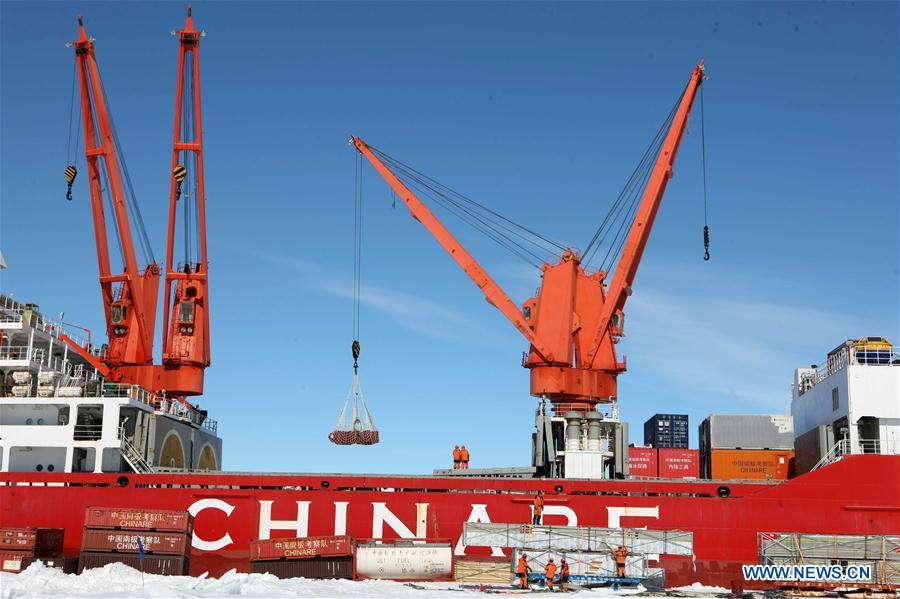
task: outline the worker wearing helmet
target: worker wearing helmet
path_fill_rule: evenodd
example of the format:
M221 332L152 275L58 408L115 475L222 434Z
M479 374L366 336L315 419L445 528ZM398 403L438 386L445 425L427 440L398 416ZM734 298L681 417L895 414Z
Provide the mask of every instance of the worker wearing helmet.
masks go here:
M461 462L460 469L468 469L469 465L469 452L465 445L462 445L460 449L460 455Z
M616 563L617 577L622 578L626 577L626 559L628 555L628 551L623 545L619 545L616 550L611 551Z
M532 525L540 525L542 522L542 515L544 507L544 498L542 490L538 490L535 495L534 499L533 508L533 516Z
M527 553L522 553L519 558L516 573L520 583L520 588L525 589L530 589L528 582L528 573L531 569L527 562Z
M563 559L562 557L560 567L560 574L559 579L561 590L564 592L568 592L568 587L570 571L569 565L564 557Z
M553 593L553 580L556 573L557 567L555 563L553 558L551 557L548 562L545 568L545 583L548 589Z
M459 446L455 444L453 452L454 469L460 469L461 463L461 452Z

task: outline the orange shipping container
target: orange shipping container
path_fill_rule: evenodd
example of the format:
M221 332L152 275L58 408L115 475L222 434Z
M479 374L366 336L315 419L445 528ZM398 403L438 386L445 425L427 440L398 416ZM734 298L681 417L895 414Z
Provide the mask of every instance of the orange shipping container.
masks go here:
M756 480L784 480L789 477L794 457L794 452L789 450L766 450L712 449L710 462L712 479L723 480L751 479Z

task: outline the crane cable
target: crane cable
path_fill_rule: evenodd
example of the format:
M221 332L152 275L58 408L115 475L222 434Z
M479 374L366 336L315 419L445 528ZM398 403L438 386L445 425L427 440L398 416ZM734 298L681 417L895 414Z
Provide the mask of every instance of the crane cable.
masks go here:
M675 100L665 119L660 126L622 190L601 223L584 252L582 262L588 266L599 253L598 250L606 243L607 237L615 231L598 270L604 272L611 270L627 239L630 228L639 207L643 192L652 174L655 163L675 115L683 92Z
M704 91L704 86L700 85L700 92L701 118L701 141L702 163L703 189L704 213L704 226L703 230L704 246L704 261L709 261L710 257L709 250L710 239L708 221L708 203L707 180L706 152L705 135Z
M354 260L353 283L353 335L352 350L354 374L358 373L358 360L361 348L359 340L360 304L361 288L361 261L362 239L362 157L361 153L356 153L354 203Z
M77 175L77 170L75 166L80 140L80 135L81 113L79 109L78 114L78 121L75 125L75 133L76 137L74 151L72 145L73 127L75 107L74 101L77 76L77 56L73 63L73 70L70 101L69 116L68 139L67 155L66 160L67 165L64 172L64 175L67 186L66 199L72 201L72 187Z
M381 151L369 145L372 151L384 162L405 185L413 190L423 199L429 199L513 254L539 269L542 262L548 261L547 256L538 253L553 255L557 250L566 251L565 246L515 222L482 204Z

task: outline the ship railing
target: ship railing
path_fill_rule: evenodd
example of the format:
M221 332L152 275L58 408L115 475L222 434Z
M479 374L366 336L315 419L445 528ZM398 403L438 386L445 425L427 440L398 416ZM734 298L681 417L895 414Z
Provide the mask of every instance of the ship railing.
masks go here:
M0 360L29 360L29 348L26 344L25 346L0 346Z
M77 441L82 440L98 440L102 438L102 434L103 424L75 424L74 427L73 439Z
M863 343L846 345L839 351L834 352L827 357L827 363L803 376L799 386L799 394L802 395L811 388L822 381L850 365L881 366L900 366L900 346L882 346L874 348Z
M190 421L194 424L214 433L217 431L217 422L208 418L201 412L177 399L153 393L137 385L110 383L105 383L99 387L99 397L125 398L140 402L153 408L155 412L171 415L177 418Z
M838 440L813 468L814 470L837 461L846 455L862 454L900 455L900 439L880 440L882 439L862 439L852 440L847 438Z

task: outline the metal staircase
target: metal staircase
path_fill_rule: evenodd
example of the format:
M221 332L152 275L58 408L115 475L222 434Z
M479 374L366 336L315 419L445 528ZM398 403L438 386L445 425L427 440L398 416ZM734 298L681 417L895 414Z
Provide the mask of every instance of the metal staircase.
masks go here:
M841 439L834 444L829 450L811 470L813 471L840 460L845 454L850 453L850 446L849 439Z
M119 436L121 443L120 448L122 455L131 468L137 473L154 473L153 467L147 462L139 451L130 443L125 435L124 425L119 428Z

